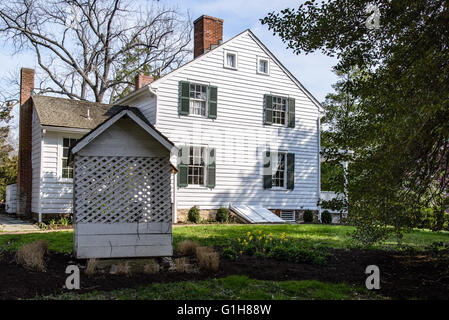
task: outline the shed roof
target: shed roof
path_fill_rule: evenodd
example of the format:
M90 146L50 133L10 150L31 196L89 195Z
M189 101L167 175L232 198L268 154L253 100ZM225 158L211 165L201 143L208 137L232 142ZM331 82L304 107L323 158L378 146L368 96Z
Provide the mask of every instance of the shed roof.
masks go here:
M114 109L111 105L77 100L39 95L32 96L33 103L38 115L41 125L48 126L53 126L74 128L93 129L110 117L114 113ZM89 111L89 119L88 116L88 109Z

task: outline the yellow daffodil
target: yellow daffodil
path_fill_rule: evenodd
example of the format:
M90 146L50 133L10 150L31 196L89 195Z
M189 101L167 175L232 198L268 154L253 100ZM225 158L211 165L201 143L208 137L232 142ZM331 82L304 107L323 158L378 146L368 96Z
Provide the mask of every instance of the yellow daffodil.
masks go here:
M261 234L262 232L262 230L259 230L258 233Z

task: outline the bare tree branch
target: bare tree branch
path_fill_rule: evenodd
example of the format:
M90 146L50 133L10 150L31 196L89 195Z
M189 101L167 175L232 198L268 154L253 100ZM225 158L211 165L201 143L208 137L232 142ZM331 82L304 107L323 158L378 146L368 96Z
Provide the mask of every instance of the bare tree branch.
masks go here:
M40 92L61 94L72 99L82 99L93 100L97 102L110 101L132 85L132 78L139 72L153 74L157 70L170 71L185 63L190 54L191 30L190 16L181 14L177 9L162 6L155 2L145 6L140 6L133 0L5 0L0 3L0 30L11 43L17 52L31 48L35 53L39 67L38 74L46 80L40 84L45 88Z

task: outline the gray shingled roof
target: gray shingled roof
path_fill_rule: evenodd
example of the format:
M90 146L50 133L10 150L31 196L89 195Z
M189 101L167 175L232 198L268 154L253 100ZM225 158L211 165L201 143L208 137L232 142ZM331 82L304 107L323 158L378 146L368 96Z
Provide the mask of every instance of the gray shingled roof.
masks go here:
M93 129L110 117L110 116L114 111L111 105L68 99L38 95L34 95L32 99L42 126L53 126L77 128ZM90 109L90 121L87 117L87 110Z

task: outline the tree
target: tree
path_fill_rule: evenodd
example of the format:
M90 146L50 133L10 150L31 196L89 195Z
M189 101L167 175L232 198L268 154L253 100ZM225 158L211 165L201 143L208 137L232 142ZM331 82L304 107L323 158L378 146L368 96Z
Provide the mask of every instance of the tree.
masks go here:
M337 56L339 61L335 69L342 74L347 74L354 68L363 71L363 76L352 77L342 80L346 94L356 101L356 112L345 115L347 127L340 126L338 137L346 139L352 144L355 154L349 175L349 192L351 196L352 222L358 227L355 235L369 243L383 239L392 231L400 238L404 231L421 224L424 208L432 207L439 220L444 221L447 204L449 156L449 46L449 13L447 1L439 0L407 0L387 1L333 0L326 2L307 1L296 9L286 9L278 13L271 13L261 21L277 34L297 53L319 50L328 55ZM367 23L377 10L380 15L379 25L373 27ZM367 10L367 4L376 4L375 10Z
M0 31L13 46L17 52L27 49L34 50L42 76L39 92L61 94L72 99L85 99L102 102L109 97L109 103L126 88L133 85L134 76L142 70L152 73L169 71L184 63L190 52L191 25L189 19L180 14L176 9L170 9L154 3L148 6L138 6L134 0L5 0L0 3Z
M0 202L4 202L6 194L6 186L12 183L16 182L17 176L17 157L16 153L9 140L9 126L0 127Z

